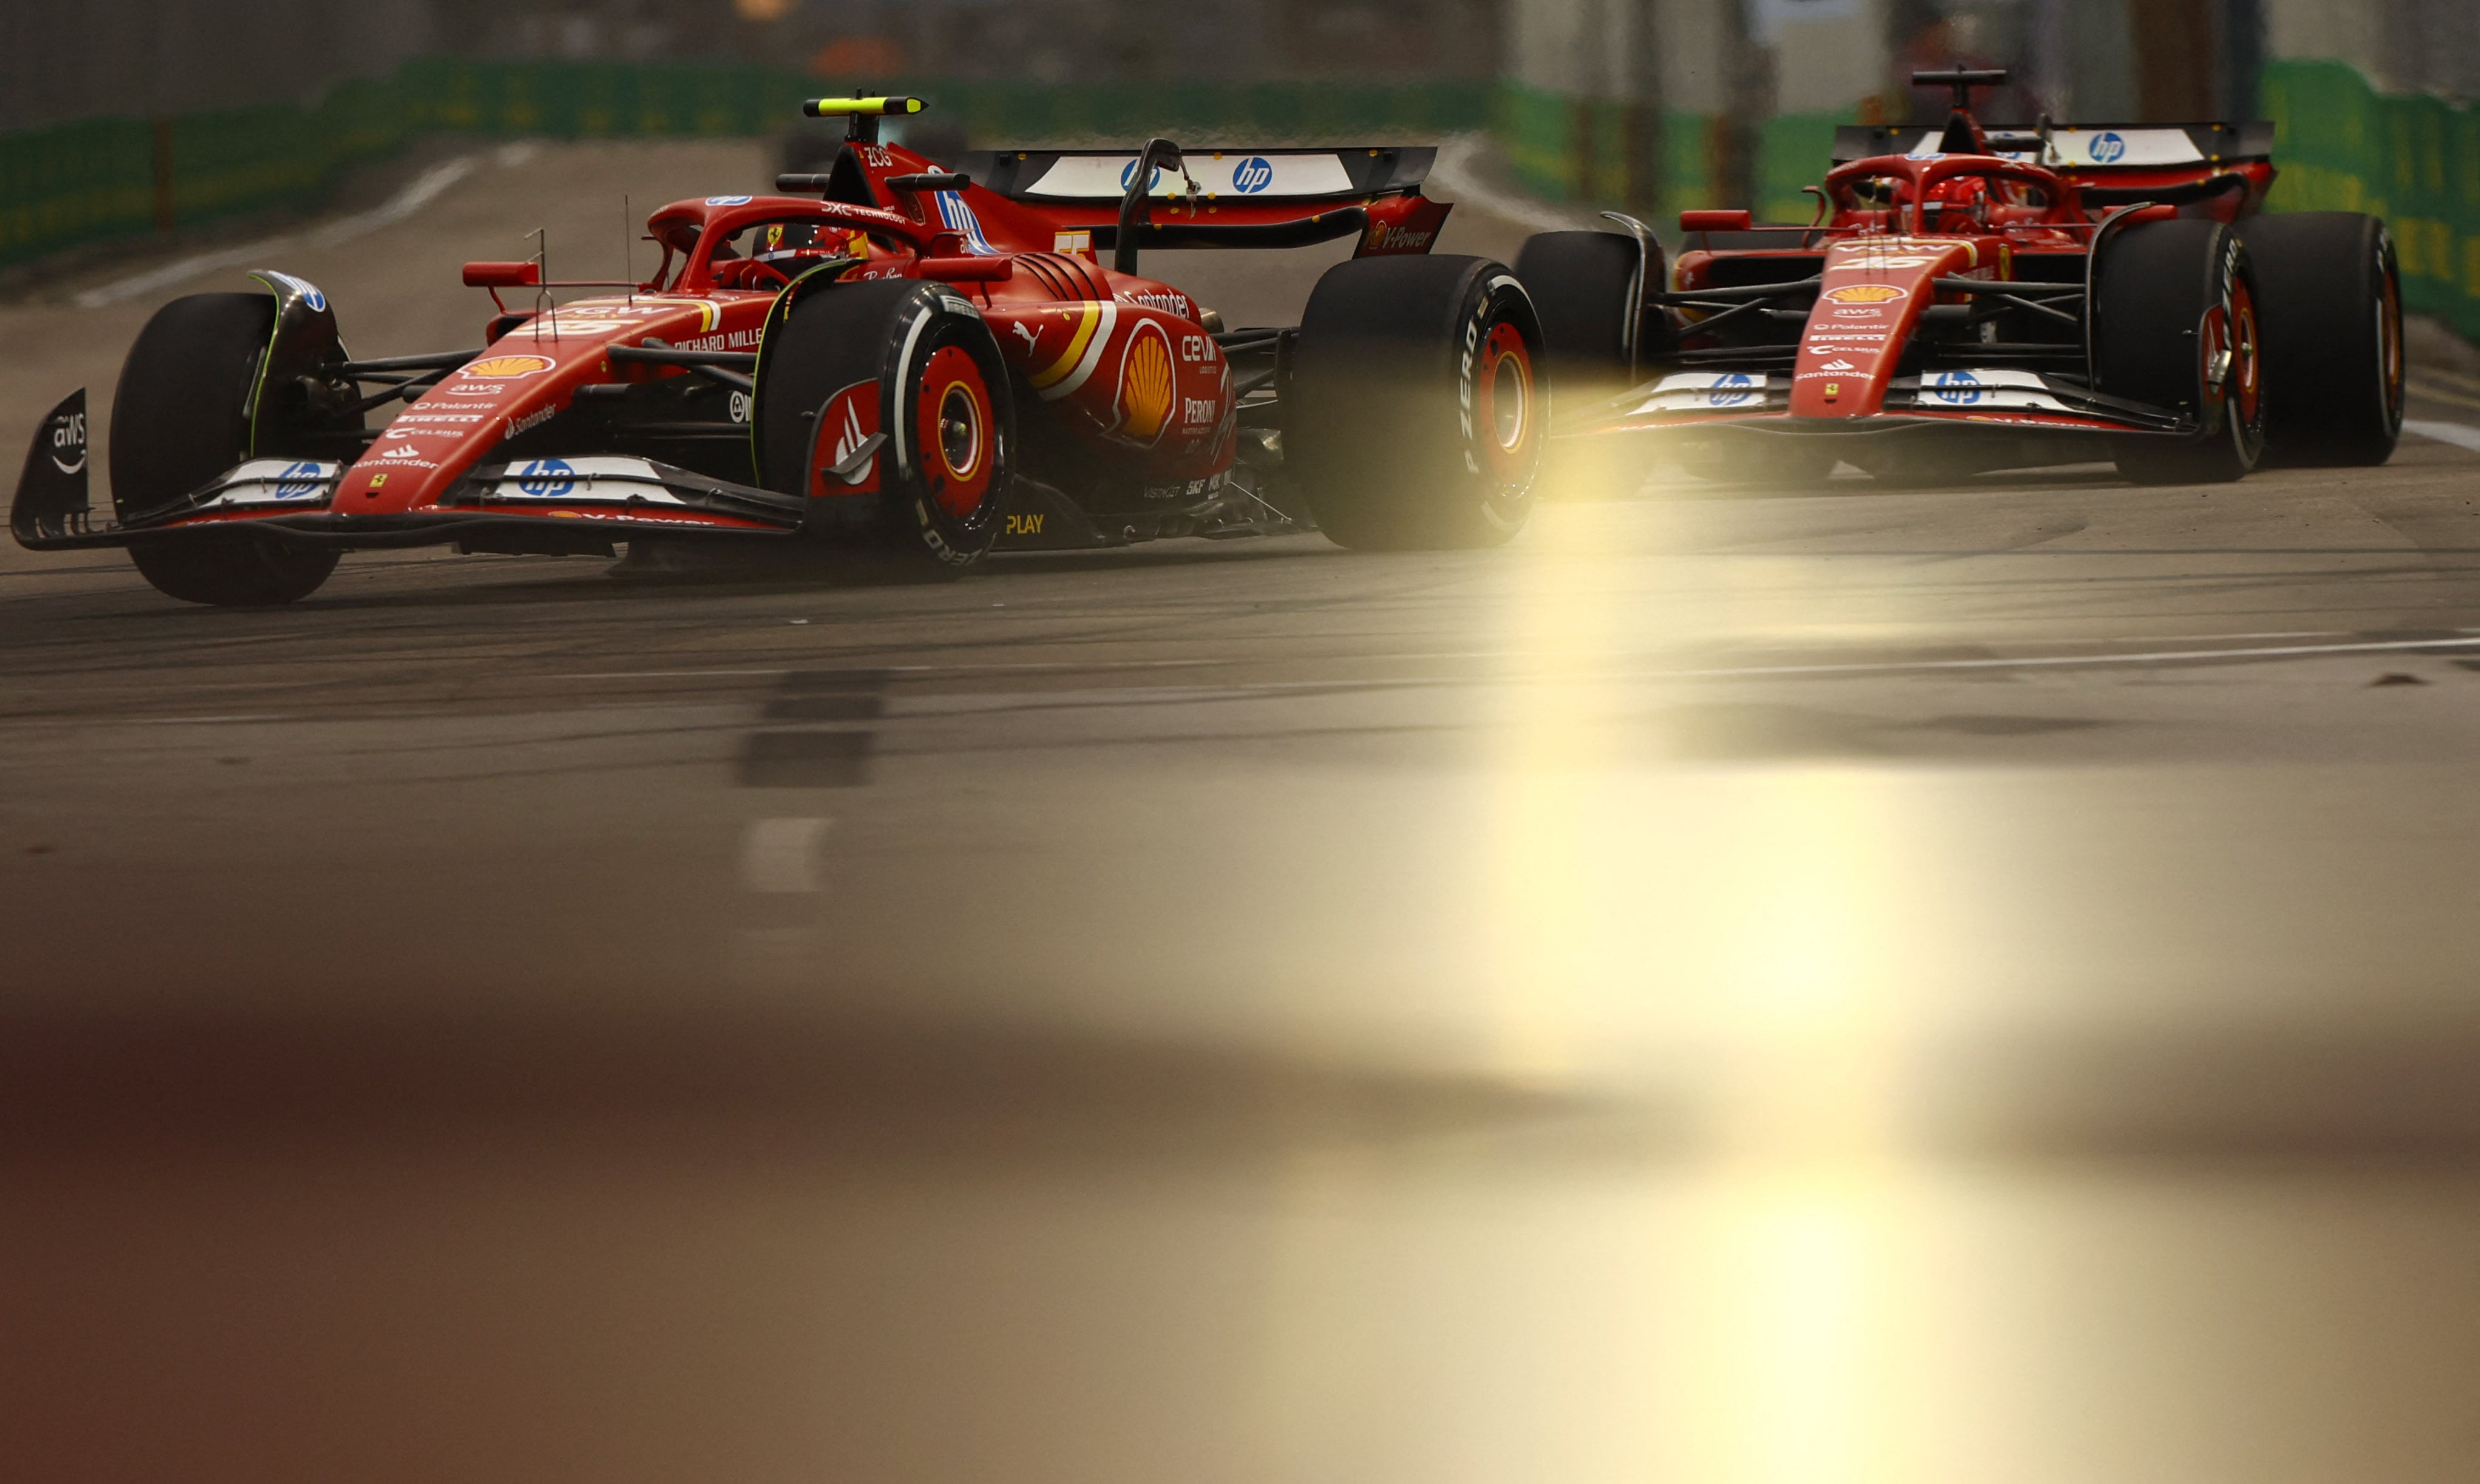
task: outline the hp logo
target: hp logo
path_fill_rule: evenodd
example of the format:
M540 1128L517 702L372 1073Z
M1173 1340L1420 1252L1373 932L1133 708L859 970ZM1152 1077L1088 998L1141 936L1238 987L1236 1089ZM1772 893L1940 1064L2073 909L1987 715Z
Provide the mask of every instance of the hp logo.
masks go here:
M2096 165L2110 165L2121 159L2127 151L2127 143L2122 136L2114 132L2105 132L2095 137L2090 144L2090 157Z
M323 485L324 470L321 464L314 462L295 462L288 465L278 476L272 496L278 499L294 499L309 498L320 493Z
M1968 371L1938 372L1932 383L1929 395L1938 401L1950 405L1963 406L1977 403L1984 395L1982 385L1975 373Z
M1243 160L1235 166L1232 177L1234 190L1240 193L1256 193L1264 192L1271 183L1274 173L1270 163L1264 157L1253 156Z
M1120 174L1120 184L1123 191L1126 190L1133 182L1139 161L1131 160L1123 169ZM1154 169L1147 186L1150 192L1161 181L1162 167L1158 166Z
M547 458L530 461L518 471L518 485L522 493L530 497L544 498L565 497L574 489L576 481L574 469L562 459Z
M1740 406L1751 400L1756 397L1754 378L1745 373L1729 373L1718 378L1708 395L1709 405L1718 408Z

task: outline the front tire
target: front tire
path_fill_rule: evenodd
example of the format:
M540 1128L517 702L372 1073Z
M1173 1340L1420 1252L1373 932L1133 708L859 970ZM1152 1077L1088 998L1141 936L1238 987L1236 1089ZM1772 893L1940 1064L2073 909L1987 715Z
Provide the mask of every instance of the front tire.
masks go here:
M123 523L160 509L252 456L249 406L273 324L275 302L271 294L243 293L192 294L168 303L151 318L133 345L117 380L110 434L114 508ZM159 591L179 601L220 606L269 606L296 601L320 588L337 566L340 554L332 549L286 543L250 529L192 529L134 539L128 552L139 571Z
M1473 257L1404 256L1347 261L1323 274L1304 312L1288 399L1286 466L1299 479L1321 527L1340 546L1373 550L1460 549L1500 545L1512 537L1529 516L1547 432L1549 391L1541 368L1542 335L1525 289L1504 265Z
M1547 366L1559 385L1571 393L1615 395L1632 381L1632 362L1666 347L1634 345L1633 337L1667 324L1658 310L1640 326L1629 322L1638 312L1638 274L1645 273L1651 293L1661 293L1665 269L1657 249L1654 262L1640 263L1641 251L1633 238L1600 230L1539 233L1525 240L1512 269L1531 299L1541 327Z
M2133 224L2107 244L2092 308L2097 390L2186 414L2197 426L2186 436L2146 435L2121 439L2115 451L2121 474L2139 485L2236 481L2254 468L2263 449L2267 411L2254 275L2244 244L2224 223L2202 219L2173 219Z
M2251 255L2265 331L2265 383L2273 401L2266 451L2268 460L2293 466L2365 467L2387 463L2398 441L2405 409L2405 373L2399 273L2393 243L2382 220L2363 214L2319 212L2251 217L2239 228Z
M998 347L983 320L951 292L917 281L883 280L827 287L804 296L770 333L757 390L756 435L762 480L768 488L810 497L809 530L891 560L901 574L940 577L959 576L986 558L997 537L1014 472L1016 430L1009 384ZM885 440L864 469L836 474L843 449L882 433Z

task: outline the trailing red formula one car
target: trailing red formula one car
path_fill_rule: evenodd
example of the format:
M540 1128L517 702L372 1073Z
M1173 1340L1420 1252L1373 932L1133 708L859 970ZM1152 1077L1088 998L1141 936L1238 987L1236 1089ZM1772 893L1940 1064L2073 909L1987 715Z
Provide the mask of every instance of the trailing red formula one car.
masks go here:
M1954 110L1942 130L1842 129L1812 224L1754 227L1746 211L1683 212L1684 248L1671 266L1642 224L1619 217L1629 233L1569 232L1535 237L1517 260L1563 377L1630 388L1611 400L1563 410L1561 435L1643 434L1664 441L1692 473L1796 482L1825 477L1843 461L1881 477L1942 476L2035 464L2110 460L2137 483L2238 479L2266 452L2292 463L2380 464L2391 453L2404 414L2401 313L2394 250L2382 221L2353 213L2257 214L2274 178L2268 125L2092 126L1989 132L1971 115L1969 89L2003 82L2004 72L1955 70L1913 78L1954 88Z
M464 278L502 304L479 348L356 361L326 296L299 277L259 271L266 293L196 294L169 303L147 323L123 365L110 432L113 524L89 513L84 392L63 402L37 436L12 513L13 534L33 549L125 545L143 576L171 597L216 604L284 603L316 590L347 549L452 543L475 552L608 552L621 542L818 540L939 574L967 570L996 547L1054 548L1319 527L1346 547L1472 547L1505 541L1525 520L1546 428L1538 323L1512 271L1487 260L1428 254L1449 208L1420 193L1434 150L1407 148L1183 151L1158 139L1139 152L1016 151L962 157L957 172L877 139L883 114L918 112L918 99L818 99L807 111L849 119L847 141L826 174L779 177L777 195L719 195L664 206L647 223L662 262L643 283L550 283L536 261L467 264ZM1355 236L1356 255L1326 272L1296 327L1226 329L1216 312L1137 270L1141 248L1287 246ZM605 291L555 305L557 288Z

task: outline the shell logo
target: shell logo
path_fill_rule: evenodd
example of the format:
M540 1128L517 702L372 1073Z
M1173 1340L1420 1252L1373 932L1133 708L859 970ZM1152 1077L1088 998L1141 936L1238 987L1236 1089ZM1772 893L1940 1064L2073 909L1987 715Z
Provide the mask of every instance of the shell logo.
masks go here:
M1166 334L1158 325L1147 320L1136 327L1124 357L1119 397L1120 431L1124 437L1149 446L1159 439L1175 402L1172 350Z
M505 379L525 376L551 370L555 363L548 358L534 355L504 355L487 358L469 363L463 369L463 375L476 379Z
M1853 285L1830 291L1825 296L1835 302L1847 304L1875 304L1907 297L1907 290L1886 285Z

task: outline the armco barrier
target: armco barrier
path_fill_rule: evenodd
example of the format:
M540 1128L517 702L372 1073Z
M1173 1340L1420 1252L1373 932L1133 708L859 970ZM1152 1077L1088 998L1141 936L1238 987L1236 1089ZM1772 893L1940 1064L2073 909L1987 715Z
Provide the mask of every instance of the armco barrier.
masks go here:
M2480 338L2480 111L2432 97L2381 95L2355 69L2336 62L2277 62L2266 66L2259 97L2276 126L2275 158L2280 173L2269 199L2271 210L2362 210L2387 218L2397 243L2406 308L2441 317L2467 337Z
M434 58L412 62L386 79L345 85L309 107L272 105L153 120L105 118L0 134L0 265L26 261L79 244L256 210L315 205L346 167L392 153L419 135L440 132L562 138L763 135L792 123L798 99L834 90L802 73L745 65L484 63ZM1451 82L1397 86L1126 84L1061 86L918 81L891 84L883 90L919 92L984 144L1137 140L1160 132L1196 145L1311 140L1421 142L1487 126L1492 90L1486 84Z

